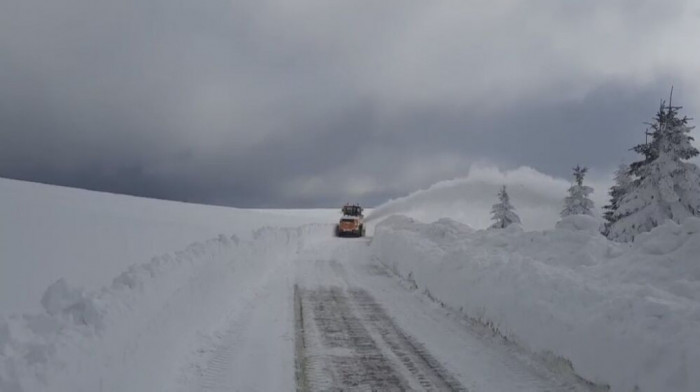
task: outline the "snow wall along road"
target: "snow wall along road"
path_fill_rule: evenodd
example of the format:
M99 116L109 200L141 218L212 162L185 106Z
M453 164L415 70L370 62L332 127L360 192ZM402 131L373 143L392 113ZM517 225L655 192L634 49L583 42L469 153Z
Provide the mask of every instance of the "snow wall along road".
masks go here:
M91 292L71 287L62 279L48 287L42 298L43 313L15 315L0 320L0 392L50 391L54 392L101 391L162 391L176 389L175 382L183 363L195 346L198 337L216 329L228 315L239 310L272 271L284 267L304 245L304 241L329 235L333 227L328 225L307 225L295 229L265 228L257 230L251 240L242 241L235 237L222 236L202 243L194 243L182 251L155 257L148 263L132 266L115 278L109 286Z
M430 224L417 222L407 217L394 216L377 225L371 247L373 256L397 274L410 279L423 291L444 304L492 327L510 340L559 364L570 362L577 374L599 385L609 385L613 392L654 392L661 391L694 392L700 390L700 252L700 218L688 218L680 225L670 222L638 237L634 244L621 244L609 241L598 232L598 220L580 215L565 218L552 230L526 232L516 224L502 230L476 230L449 219L442 219Z

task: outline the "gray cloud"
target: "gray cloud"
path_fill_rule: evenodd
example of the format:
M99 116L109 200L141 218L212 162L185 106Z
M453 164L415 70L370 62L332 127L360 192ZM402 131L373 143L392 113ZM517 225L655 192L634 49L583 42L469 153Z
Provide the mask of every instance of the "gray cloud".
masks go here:
M549 174L567 176L571 166L581 162L603 173L631 156L627 149L642 139L643 127L672 83L676 86L676 97L690 116L700 114L700 55L689 49L700 44L697 10L689 1L596 1L583 4L556 1L526 2L381 2L374 4L358 2L209 1L205 2L68 0L0 0L0 157L0 176L161 198L252 207L332 206L351 199L372 205L443 179L465 175L473 162L490 162L506 168L528 165Z

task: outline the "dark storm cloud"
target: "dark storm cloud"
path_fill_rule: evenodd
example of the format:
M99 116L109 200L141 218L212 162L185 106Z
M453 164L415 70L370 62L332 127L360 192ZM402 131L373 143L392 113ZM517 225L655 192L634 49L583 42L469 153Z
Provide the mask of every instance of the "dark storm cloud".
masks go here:
M603 172L631 155L626 150L643 137L643 127L672 83L689 116L700 114L699 56L689 49L698 40L697 11L687 2L626 1L574 3L555 1L527 2L377 2L188 1L0 0L0 176L154 197L252 207L298 207L332 205L351 200L374 204L442 179L464 175L472 162L490 162L506 168L527 164L552 175L566 176L572 164L581 163Z

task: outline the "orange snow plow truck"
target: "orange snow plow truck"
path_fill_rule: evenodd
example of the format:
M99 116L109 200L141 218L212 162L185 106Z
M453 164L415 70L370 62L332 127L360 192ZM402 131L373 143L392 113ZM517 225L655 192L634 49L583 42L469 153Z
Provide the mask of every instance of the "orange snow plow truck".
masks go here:
M342 207L341 211L343 215L336 227L335 233L337 237L361 237L365 236L363 208L356 204L353 205L347 204Z

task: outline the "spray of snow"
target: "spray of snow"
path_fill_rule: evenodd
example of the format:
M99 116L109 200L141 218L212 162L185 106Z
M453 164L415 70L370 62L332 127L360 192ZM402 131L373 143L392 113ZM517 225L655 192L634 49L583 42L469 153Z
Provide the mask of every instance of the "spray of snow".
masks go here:
M415 192L407 196L392 200L375 208L367 217L367 222L375 224L393 214L402 214L424 222L430 222L443 217L448 217L476 228L487 228L490 224L490 212L495 196L503 185L507 186L511 201L521 219L523 227L527 229L543 229L552 228L559 219L559 213L562 207L562 201L570 185L568 180L557 178L541 173L534 169L527 167L506 171L490 166L472 166L467 177L437 183L426 189ZM604 206L606 194L603 190L592 194L596 206ZM595 189L608 189L607 182L595 185Z

